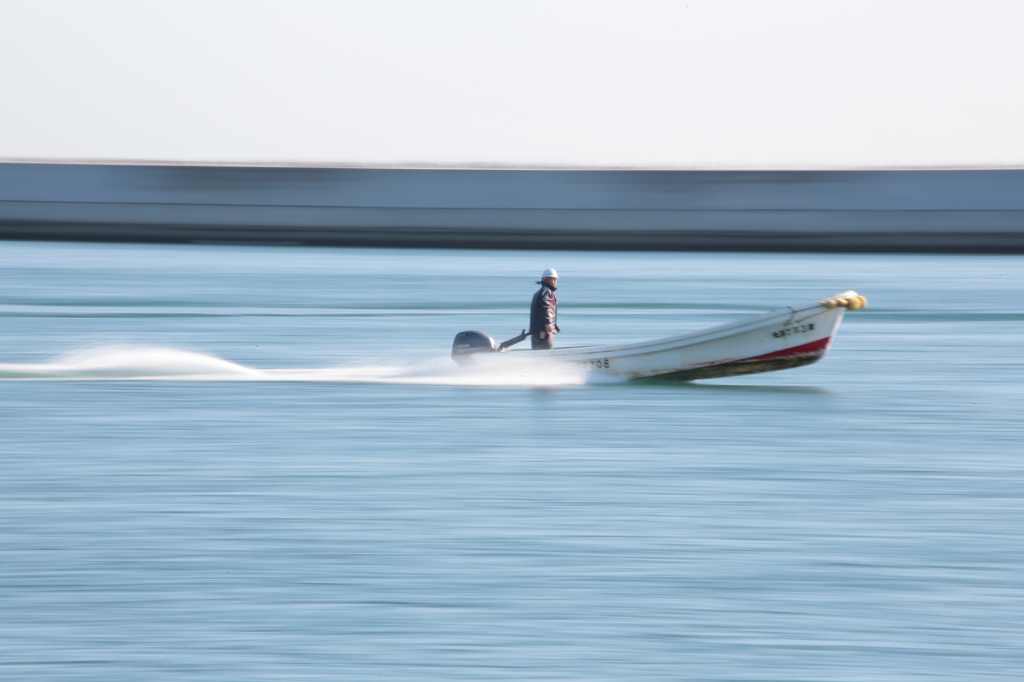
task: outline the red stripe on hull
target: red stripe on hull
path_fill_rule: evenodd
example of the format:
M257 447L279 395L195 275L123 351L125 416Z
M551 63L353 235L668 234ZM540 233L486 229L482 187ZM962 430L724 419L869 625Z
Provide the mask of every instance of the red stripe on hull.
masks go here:
M749 358L745 360L765 360L803 355L814 353L822 353L826 352L831 341L831 337L827 337L809 343L783 350Z
M824 356L831 341L830 337L787 349L741 360L727 361L700 367L695 367L652 377L656 381L689 381L745 375L798 367L814 363Z

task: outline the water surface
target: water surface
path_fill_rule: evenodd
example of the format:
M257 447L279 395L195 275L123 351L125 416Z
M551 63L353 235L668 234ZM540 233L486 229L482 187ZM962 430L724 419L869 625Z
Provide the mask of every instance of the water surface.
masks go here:
M0 243L0 678L75 680L866 680L1017 680L1024 665L1024 581L1022 428L1021 259L1017 257L556 253ZM508 339L525 326L537 274L547 266L560 270L561 345L623 342L681 333L852 288L870 299L869 308L847 314L829 357L816 365L777 373L690 384L588 384L579 376L495 376L482 381L453 380L448 352L455 331L477 328Z

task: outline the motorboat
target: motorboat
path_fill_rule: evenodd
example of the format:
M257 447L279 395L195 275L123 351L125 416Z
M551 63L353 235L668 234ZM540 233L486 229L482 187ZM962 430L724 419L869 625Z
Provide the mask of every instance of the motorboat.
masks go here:
M864 308L868 300L853 291L846 291L839 294L791 306L691 333L643 342L614 345L570 347L547 350L511 350L512 346L527 338L526 332L497 345L488 334L477 331L460 332L453 343L452 358L461 366L491 367L507 363L514 358L576 364L595 374L628 379L649 379L684 382L760 373L798 367L816 362L826 355L846 311Z

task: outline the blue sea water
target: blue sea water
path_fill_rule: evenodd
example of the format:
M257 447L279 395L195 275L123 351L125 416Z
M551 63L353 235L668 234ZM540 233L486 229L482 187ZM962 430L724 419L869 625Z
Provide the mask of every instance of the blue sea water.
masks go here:
M0 678L16 680L708 680L712 681L1019 680L1024 670L1024 399L1021 257L969 256L514 252L0 243ZM828 357L812 367L690 384L588 384L580 375L457 375L447 355L455 332L477 328L506 339L523 328L537 277L545 266L560 270L560 345L640 340L689 331L853 288L870 299L868 309L848 313Z

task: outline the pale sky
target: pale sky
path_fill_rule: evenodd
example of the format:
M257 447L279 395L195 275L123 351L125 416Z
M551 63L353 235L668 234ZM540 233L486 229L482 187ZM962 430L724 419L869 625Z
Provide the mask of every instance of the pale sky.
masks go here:
M364 1L102 0L83 2L0 0L0 159L51 159L443 166L743 168L1024 167L1024 2L983 0L879 2L834 0L629 2Z

